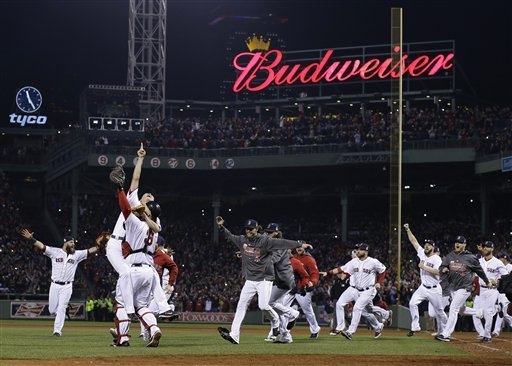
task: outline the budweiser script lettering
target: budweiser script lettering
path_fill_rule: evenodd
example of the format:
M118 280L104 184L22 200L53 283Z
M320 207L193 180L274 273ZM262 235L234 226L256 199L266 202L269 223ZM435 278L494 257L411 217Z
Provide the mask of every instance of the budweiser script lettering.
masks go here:
M252 92L260 91L272 85L290 85L296 83L342 82L358 76L365 81L376 77L381 79L390 78L397 78L401 75L414 77L434 75L441 70L447 70L453 67L454 53L444 54L439 54L432 57L428 55L421 55L411 60L407 54L403 54L400 60L394 62L392 57L382 60L373 58L363 62L358 59L350 59L342 61L331 61L334 50L328 50L319 62L314 62L308 65L294 64L281 64L284 55L278 50L271 50L265 53L259 52L244 52L237 55L233 61L234 67L241 72L233 85L233 92L240 92L244 90ZM398 53L401 48L395 47L393 52Z

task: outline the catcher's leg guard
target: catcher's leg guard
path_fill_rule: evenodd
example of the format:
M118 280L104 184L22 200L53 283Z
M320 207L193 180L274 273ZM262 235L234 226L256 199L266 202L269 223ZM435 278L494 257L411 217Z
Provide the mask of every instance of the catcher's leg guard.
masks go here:
M116 304L114 309L115 315L114 319L116 327L117 333L117 337L114 344L118 345L121 344L129 340L130 320L127 313L126 313L125 309L122 305Z
M152 312L146 307L142 307L137 310L137 315L138 315L141 322L150 335L151 336L153 336L157 331L161 331L157 325L157 321L155 316L153 312Z

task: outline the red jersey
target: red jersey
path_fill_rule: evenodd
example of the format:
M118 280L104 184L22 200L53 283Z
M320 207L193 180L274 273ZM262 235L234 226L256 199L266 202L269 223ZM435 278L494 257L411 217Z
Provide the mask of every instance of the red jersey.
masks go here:
M314 286L315 284L316 286L319 281L319 269L318 271L316 260L308 253L304 253L303 255L299 256L300 255L295 255L295 257L301 261L309 275L310 279Z
M310 281L310 277L301 261L294 257L291 257L290 260L294 274L295 278L296 285L299 292L306 287L307 287Z
M168 269L169 273L169 285L175 285L178 274L178 266L169 255L162 250L158 249L155 254L153 258L155 268L162 279L164 269Z

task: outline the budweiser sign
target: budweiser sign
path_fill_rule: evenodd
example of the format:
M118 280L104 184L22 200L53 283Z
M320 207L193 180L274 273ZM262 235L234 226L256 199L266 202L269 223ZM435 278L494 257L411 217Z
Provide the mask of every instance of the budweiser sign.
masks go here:
M347 59L342 61L332 60L334 51L327 50L321 60L306 65L298 64L282 64L284 54L278 50L270 50L266 52L243 52L236 55L233 61L233 65L240 73L233 86L233 92L240 92L244 90L255 92L263 90L271 86L288 85L299 83L303 84L341 82L356 78L367 80L375 78L383 79L404 76L416 77L434 75L440 71L451 69L453 65L454 54L420 55L411 59L406 53L397 61L391 57L384 59L373 58L363 61L359 59ZM395 47L393 52L398 53L401 48Z

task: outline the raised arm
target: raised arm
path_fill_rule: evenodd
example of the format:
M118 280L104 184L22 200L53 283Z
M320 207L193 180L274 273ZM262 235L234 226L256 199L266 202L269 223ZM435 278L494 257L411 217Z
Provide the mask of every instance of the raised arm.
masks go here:
M415 249L417 251L420 245L416 238L411 231L408 223L405 223L404 226L406 232L409 240Z
M140 147L137 153L138 158L134 168L133 174L130 186L129 192L132 192L139 188L139 185L142 167L143 161L146 154L146 152L143 147L143 143L141 143Z
M25 238L32 241L34 246L39 249L42 250L44 250L45 245L34 237L34 233L25 228L19 233Z

